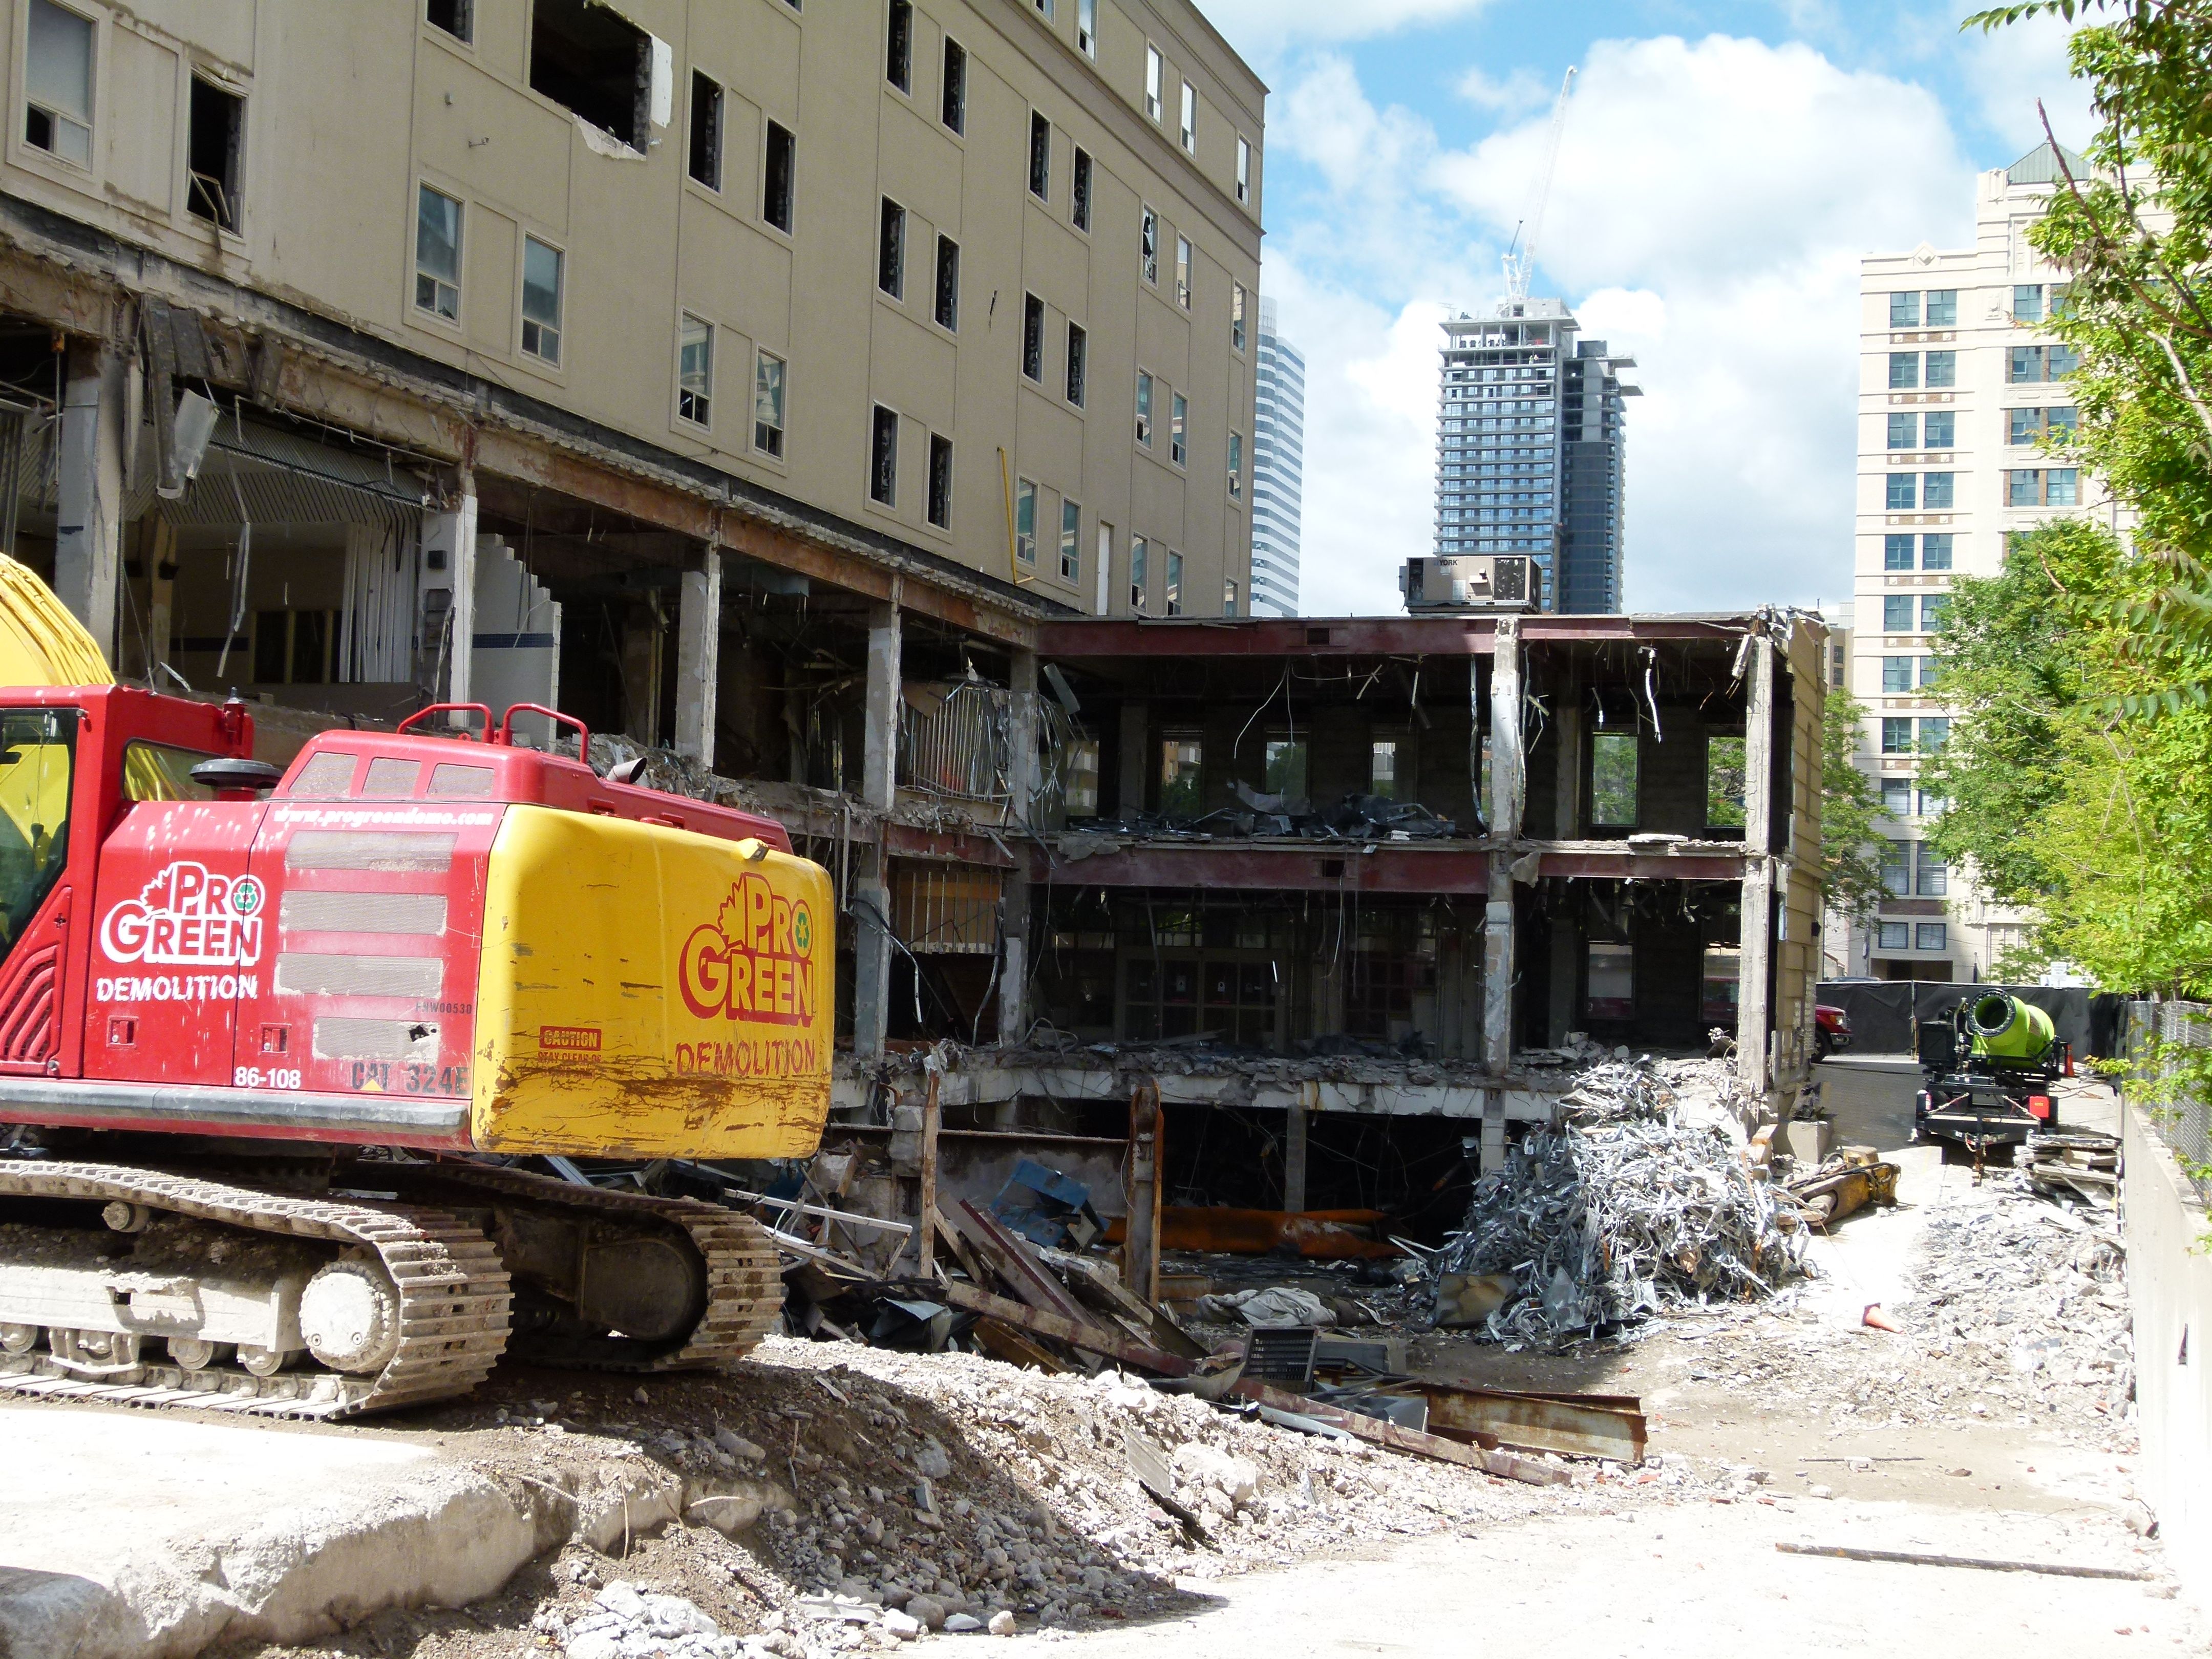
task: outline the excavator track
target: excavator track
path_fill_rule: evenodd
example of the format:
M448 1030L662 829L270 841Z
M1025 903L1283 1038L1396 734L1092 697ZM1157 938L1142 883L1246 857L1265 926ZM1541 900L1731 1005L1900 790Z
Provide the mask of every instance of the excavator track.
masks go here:
M146 1407L178 1407L327 1420L466 1395L484 1379L506 1347L509 1332L510 1279L489 1239L445 1211L406 1204L281 1194L165 1171L92 1163L0 1161L0 1197L121 1202L255 1232L327 1242L372 1250L399 1292L398 1349L374 1376L356 1376L325 1370L286 1370L264 1377L235 1366L193 1370L156 1361L120 1368L71 1366L45 1352L0 1353L0 1389L27 1395L99 1399ZM88 1370L116 1372L105 1381Z
M575 1369L646 1373L699 1369L733 1362L755 1348L780 1320L784 1297L780 1257L767 1231L751 1218L712 1204L583 1187L519 1170L453 1162L356 1166L362 1181L434 1196L463 1207L462 1191L495 1195L546 1210L588 1215L617 1223L646 1223L679 1230L703 1260L706 1303L696 1325L674 1346L636 1344L632 1351L568 1352L541 1347L526 1356L534 1362Z

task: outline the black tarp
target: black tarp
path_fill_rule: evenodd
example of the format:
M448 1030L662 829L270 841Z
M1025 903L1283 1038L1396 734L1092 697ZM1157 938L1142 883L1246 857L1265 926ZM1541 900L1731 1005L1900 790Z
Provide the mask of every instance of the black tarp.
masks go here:
M2010 994L2050 1014L2059 1039L2071 1045L2076 1059L2106 1052L2093 1046L2093 1029L2108 1045L2117 1041L2117 1030L2093 1024L2091 995L2085 988L1957 982L1850 981L1821 982L1817 988L1817 1001L1843 1008L1851 1027L1850 1053L1911 1054L1917 1050L1917 1025L1922 1021L1948 1018L1961 1000L1996 990Z

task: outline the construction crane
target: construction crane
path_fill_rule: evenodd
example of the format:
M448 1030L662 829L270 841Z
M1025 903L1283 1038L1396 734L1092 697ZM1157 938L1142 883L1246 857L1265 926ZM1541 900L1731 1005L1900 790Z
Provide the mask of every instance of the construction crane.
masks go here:
M1553 113L1543 164L1528 210L1516 227L1512 243L1502 257L1508 302L1522 302L1528 297L1543 220L1560 147L1571 91L1577 69L1571 65L1566 70Z

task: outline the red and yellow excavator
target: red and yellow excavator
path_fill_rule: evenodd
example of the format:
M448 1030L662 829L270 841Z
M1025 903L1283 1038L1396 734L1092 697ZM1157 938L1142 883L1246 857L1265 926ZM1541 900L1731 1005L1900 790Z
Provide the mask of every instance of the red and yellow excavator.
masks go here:
M829 1108L835 960L830 884L775 822L599 775L581 725L547 709L427 708L392 732L324 732L283 769L255 759L251 710L118 686L93 640L25 567L0 558L0 1389L329 1419L467 1393L505 1352L543 1364L643 1372L706 1366L746 1352L777 1318L782 1297L774 1245L754 1221L716 1206L587 1188L514 1166L521 1157L758 1158L811 1156ZM517 740L523 714L575 736L577 759Z

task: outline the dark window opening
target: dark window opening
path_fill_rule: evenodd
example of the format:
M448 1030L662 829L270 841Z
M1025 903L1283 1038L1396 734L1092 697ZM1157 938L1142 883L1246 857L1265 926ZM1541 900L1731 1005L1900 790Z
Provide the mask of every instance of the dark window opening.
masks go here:
M721 189L724 93L721 85L703 73L693 71L688 162L690 177L707 188L718 191Z
M239 229L244 100L196 76L191 82L188 143L189 211L233 233Z
M1068 326L1066 367L1066 399L1072 404L1080 408L1085 404L1087 362L1087 334L1082 327L1071 322Z
M1042 380L1045 307L1043 301L1034 295L1024 295L1023 346L1023 374L1034 381Z
M651 88L651 38L610 8L584 0L533 0L529 85L534 90L641 152L647 148Z
M473 0L428 0L426 15L429 23L463 42L473 41Z
M1029 189L1040 199L1049 199L1051 124L1042 114L1033 112L1030 123Z
M949 528L951 508L952 475L952 441L943 435L933 434L930 440L927 514L929 524L940 528Z
M964 134L966 94L967 54L963 46L948 38L945 42L941 118L944 125L954 133Z
M768 122L763 216L767 223L789 234L793 229L795 177L795 136L789 131L774 121Z
M950 239L941 235L938 238L934 305L934 319L939 325L949 331L957 331L960 247Z
M872 501L885 506L895 505L896 495L898 428L896 411L878 405L873 409L869 493Z
M895 299L902 297L905 210L885 198L882 202L880 213L878 289Z
M911 0L890 0L886 64L886 76L890 83L902 92L910 92L913 25Z
M1079 230L1089 231L1091 220L1092 157L1079 148L1073 155L1071 217L1073 225Z

